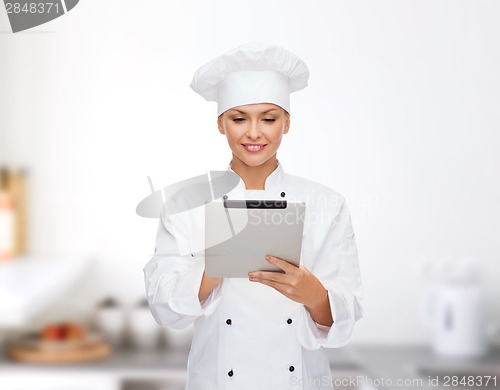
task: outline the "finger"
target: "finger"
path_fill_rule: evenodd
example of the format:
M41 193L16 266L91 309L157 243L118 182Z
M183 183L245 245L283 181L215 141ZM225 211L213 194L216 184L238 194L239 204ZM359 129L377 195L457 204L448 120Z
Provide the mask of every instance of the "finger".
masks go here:
M267 279L259 278L254 278L250 280L253 282L257 282L262 284L267 285L273 288L279 292L283 294L286 287L286 284L281 283Z
M287 273L292 273L296 271L299 268L294 265L283 259L269 255L265 257L267 258L266 259L269 263L277 266L283 270Z
M286 283L287 279L287 275L286 274L281 272L265 271L257 271L253 272L249 273L250 280L254 279L258 279L267 280L279 283Z

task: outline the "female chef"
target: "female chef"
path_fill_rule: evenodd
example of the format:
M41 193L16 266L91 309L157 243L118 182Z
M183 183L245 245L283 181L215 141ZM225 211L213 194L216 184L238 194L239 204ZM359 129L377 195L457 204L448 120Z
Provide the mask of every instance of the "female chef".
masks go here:
M227 194L228 198L283 199L305 201L306 209L300 266L296 267L285 259L270 257L268 261L281 269L283 273L255 270L246 278L209 278L204 273L204 259L193 255L193 243L203 237L204 225L197 220L197 212L168 215L163 208L158 229L155 254L144 268L146 291L152 315L160 325L180 330L194 323L194 335L188 359L187 390L244 389L267 389L271 390L333 388L329 362L324 348L334 348L346 345L352 337L355 322L363 316L362 289L356 244L350 216L345 200L339 193L324 185L286 173L276 155L283 135L288 133L290 125L290 94L307 86L309 71L304 62L294 54L281 47L259 43L248 43L217 57L197 70L190 87L207 100L218 102L218 130L226 137L233 156L228 167L241 178L236 188Z

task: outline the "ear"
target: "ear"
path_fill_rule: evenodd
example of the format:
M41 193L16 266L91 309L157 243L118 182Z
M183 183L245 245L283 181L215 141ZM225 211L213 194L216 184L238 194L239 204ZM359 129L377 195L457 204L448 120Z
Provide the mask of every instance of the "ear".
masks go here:
M284 134L287 134L289 130L290 124L290 117L289 115L285 115L285 121Z
M222 113L218 118L217 123L219 131L221 134L225 134L225 133L222 122Z

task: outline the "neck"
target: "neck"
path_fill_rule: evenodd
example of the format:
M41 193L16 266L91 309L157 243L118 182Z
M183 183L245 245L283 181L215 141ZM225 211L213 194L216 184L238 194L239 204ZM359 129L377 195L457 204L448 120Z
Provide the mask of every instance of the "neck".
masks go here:
M267 178L278 166L277 158L275 154L265 162L263 164L256 166L249 166L239 159L233 154L231 169L241 177L245 184L247 190L265 190L264 185Z

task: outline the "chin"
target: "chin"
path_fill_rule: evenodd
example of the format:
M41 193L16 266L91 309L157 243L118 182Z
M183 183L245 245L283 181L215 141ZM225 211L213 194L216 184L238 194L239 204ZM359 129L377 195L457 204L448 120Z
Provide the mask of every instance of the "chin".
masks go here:
M268 159L268 157L261 157L253 159L249 158L240 158L240 160L249 166L259 166L265 163Z

